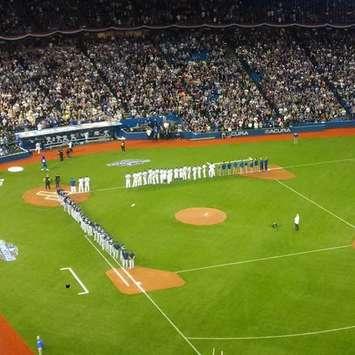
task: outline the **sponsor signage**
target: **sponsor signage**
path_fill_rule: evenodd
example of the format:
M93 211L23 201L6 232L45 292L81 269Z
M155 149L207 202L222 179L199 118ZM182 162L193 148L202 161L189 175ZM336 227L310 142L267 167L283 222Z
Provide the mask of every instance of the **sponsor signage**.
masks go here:
M290 133L292 132L290 128L273 128L269 129L266 129L264 130L265 134L277 134Z
M239 130L237 131L232 131L229 135L232 137L244 136L248 136L249 134L249 132L245 130Z

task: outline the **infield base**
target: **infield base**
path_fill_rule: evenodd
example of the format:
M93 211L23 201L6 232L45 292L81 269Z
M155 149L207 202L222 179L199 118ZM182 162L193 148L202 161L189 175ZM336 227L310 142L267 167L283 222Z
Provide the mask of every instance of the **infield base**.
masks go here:
M172 288L181 287L186 283L177 273L161 270L142 267L137 266L133 269L128 271L129 273L136 281L141 283L141 287L147 292L167 289ZM142 293L142 292L127 276L123 273L121 269L111 269L106 272L106 274L119 291L124 294L131 295ZM125 279L128 284L128 286L124 283L122 279L118 276L115 270Z

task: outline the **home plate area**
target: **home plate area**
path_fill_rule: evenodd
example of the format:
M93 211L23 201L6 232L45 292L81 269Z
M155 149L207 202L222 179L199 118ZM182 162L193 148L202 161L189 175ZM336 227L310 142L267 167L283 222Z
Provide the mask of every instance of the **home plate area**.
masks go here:
M148 292L172 288L181 287L186 283L177 273L161 270L142 267L138 266L128 271L129 273L136 282L140 284L141 288ZM142 293L142 290L120 269L111 269L106 272L106 274L122 294L132 295Z

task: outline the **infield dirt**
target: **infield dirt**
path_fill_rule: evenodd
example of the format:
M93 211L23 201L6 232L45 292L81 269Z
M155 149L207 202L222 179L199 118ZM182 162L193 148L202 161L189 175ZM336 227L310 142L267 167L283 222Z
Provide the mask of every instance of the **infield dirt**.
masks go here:
M147 292L179 287L183 286L185 282L179 275L173 272L161 270L142 267L138 266L128 271L134 280L140 283L141 287ZM106 272L106 274L121 293L131 295L142 293L141 289L129 278L125 274L121 269L111 269ZM125 279L126 283L121 279L123 278ZM118 272L121 276L117 275Z
M24 202L37 206L46 207L57 207L60 205L57 198L57 194L55 188L50 189L52 190L47 190L43 187L36 187L25 192L22 197L23 197ZM69 195L76 203L80 203L86 201L89 197L91 193L74 193ZM69 185L60 187L66 191L70 190Z

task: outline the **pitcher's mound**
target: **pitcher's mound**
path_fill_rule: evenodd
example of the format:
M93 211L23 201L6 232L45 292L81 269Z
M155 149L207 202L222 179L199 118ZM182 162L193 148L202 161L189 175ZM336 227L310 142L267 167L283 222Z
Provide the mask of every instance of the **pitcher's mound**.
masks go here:
M138 266L131 270L128 270L129 273L137 283L140 283L141 288L148 292L149 291L161 290L166 289L180 287L184 285L185 281L177 274L173 272L141 267ZM127 294L129 295L138 294L142 292L140 288L120 269L111 269L106 272L106 274L121 293Z
M47 207L59 207L59 202L57 196L57 192L54 186L50 191L44 189L44 187L38 187L27 191L23 195L23 199L26 203L38 206ZM61 188L65 190L76 203L82 202L88 199L91 193L70 193L69 190L70 190L69 186L61 186Z
M186 224L199 225L211 225L218 224L224 222L227 217L226 213L220 210L212 208L190 208L178 211L175 215L175 218L179 221Z
M272 164L274 165L271 165L268 171L256 172L249 172L242 174L239 175L252 178L264 179L269 180L287 180L292 179L296 177L293 173L277 165Z

